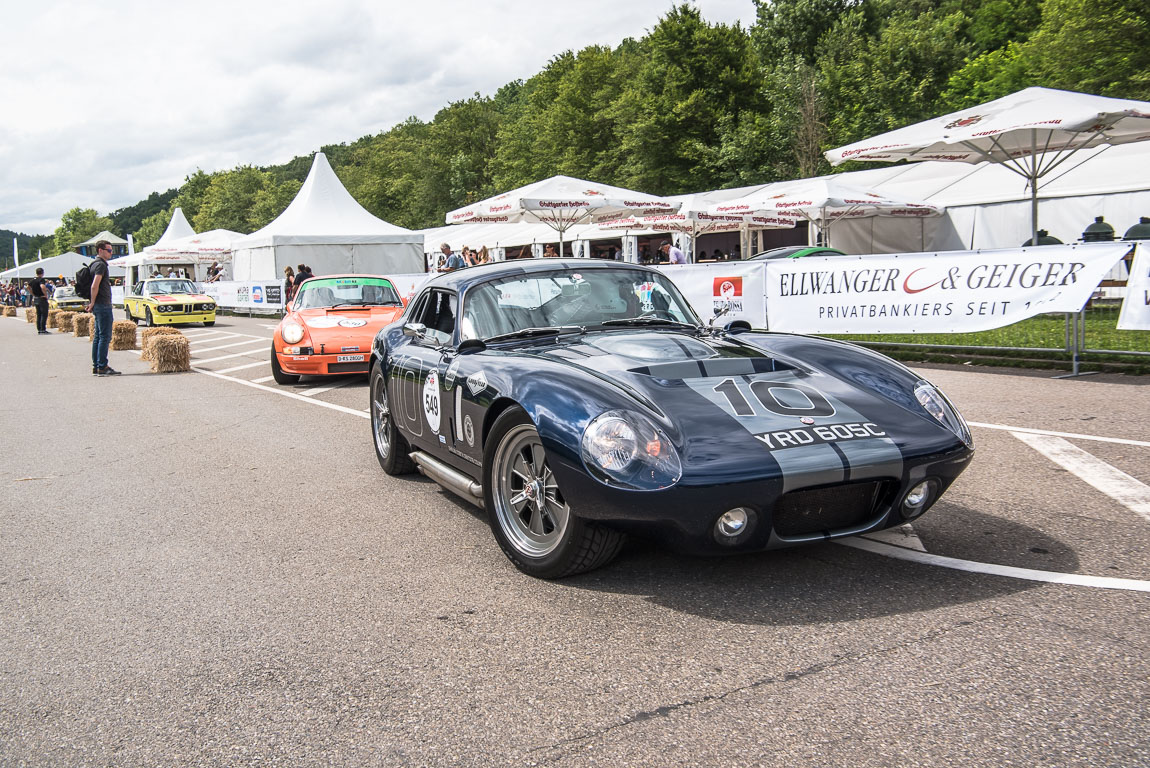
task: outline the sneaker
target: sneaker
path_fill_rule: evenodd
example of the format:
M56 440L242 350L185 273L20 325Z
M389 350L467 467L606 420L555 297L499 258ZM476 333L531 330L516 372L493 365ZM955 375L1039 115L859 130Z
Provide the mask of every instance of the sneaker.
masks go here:
M93 366L92 370L92 374L94 375L98 375L99 371L97 367Z
M102 367L104 368L97 369L97 376L107 376L120 375L121 372L115 370L108 366Z
M43 335L51 335L49 331L45 330L41 331L38 331L38 334Z

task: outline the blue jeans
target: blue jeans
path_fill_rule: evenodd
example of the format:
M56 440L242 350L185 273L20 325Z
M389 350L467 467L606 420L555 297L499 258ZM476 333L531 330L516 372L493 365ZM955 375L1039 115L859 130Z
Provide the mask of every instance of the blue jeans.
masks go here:
M94 318L94 327L92 335L92 362L94 367L98 369L108 367L108 351L111 338L113 319L112 304L94 304L92 311Z

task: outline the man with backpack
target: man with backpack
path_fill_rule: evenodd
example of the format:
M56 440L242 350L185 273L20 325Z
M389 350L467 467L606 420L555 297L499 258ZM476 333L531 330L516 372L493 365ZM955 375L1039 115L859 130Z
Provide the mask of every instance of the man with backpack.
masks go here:
M86 297L90 299L87 311L94 315L94 327L92 335L92 350L93 374L99 376L119 375L121 373L108 366L108 351L111 338L113 319L111 291L111 284L107 262L112 256L112 247L108 241L102 240L96 244L97 258L87 268L91 275L91 280ZM79 272L76 289L78 294L84 295Z
M46 289L47 281L43 278L44 272L43 268L36 268L36 277L30 284L31 292L36 311L37 318L36 322L38 334L48 335L46 324L49 311L49 305L48 301L49 295Z

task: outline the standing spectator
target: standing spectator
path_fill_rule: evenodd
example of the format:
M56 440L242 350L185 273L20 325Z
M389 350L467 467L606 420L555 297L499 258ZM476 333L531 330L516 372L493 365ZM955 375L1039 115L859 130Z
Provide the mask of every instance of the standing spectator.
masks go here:
M294 279L294 286L293 295L298 292L299 287L308 277L307 268L305 264L301 263L297 265L297 270Z
M120 372L113 369L108 365L108 350L111 338L113 319L111 296L111 284L107 262L112 256L113 250L108 241L101 240L96 245L97 258L89 266L93 278L91 286L90 299L87 309L94 317L94 330L92 336L92 350L93 374L100 376L120 375Z
M686 255L681 250L674 246L668 241L662 241L659 250L668 257L668 263L673 264L686 264L687 260Z
M557 258L558 256L555 250L555 246L551 243L547 243L544 248L543 258Z
M44 272L43 268L36 268L36 278L30 283L31 291L36 310L37 319L36 322L38 334L49 335L49 333L46 329L46 324L49 312L48 295L46 288L46 282L43 277Z
M284 267L285 290L284 301L284 308L285 315L287 305L295 295L295 274L290 264Z
M477 253L475 260L475 264L480 265L490 263L491 259L487 246L481 246L480 250Z
M466 267L467 263L462 257L454 253L451 248L446 242L441 245L441 251L447 259L444 266L444 271L451 272Z

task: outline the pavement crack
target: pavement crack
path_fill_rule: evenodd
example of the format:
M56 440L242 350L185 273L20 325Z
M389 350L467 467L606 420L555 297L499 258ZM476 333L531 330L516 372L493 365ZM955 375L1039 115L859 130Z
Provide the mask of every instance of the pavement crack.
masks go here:
M937 628L887 647L875 648L841 656L835 659L819 662L798 670L791 671L758 680L715 694L709 694L637 712L596 730L528 750L528 755L550 750L558 750L571 745L600 738L614 731L634 724L666 718L681 710L710 703L721 702L732 696L772 686L792 683L842 666L885 656L938 639L956 630L987 622L1002 620L1003 614L995 613L973 619L967 619ZM552 759L544 759L544 763L553 762L563 756L558 754Z

